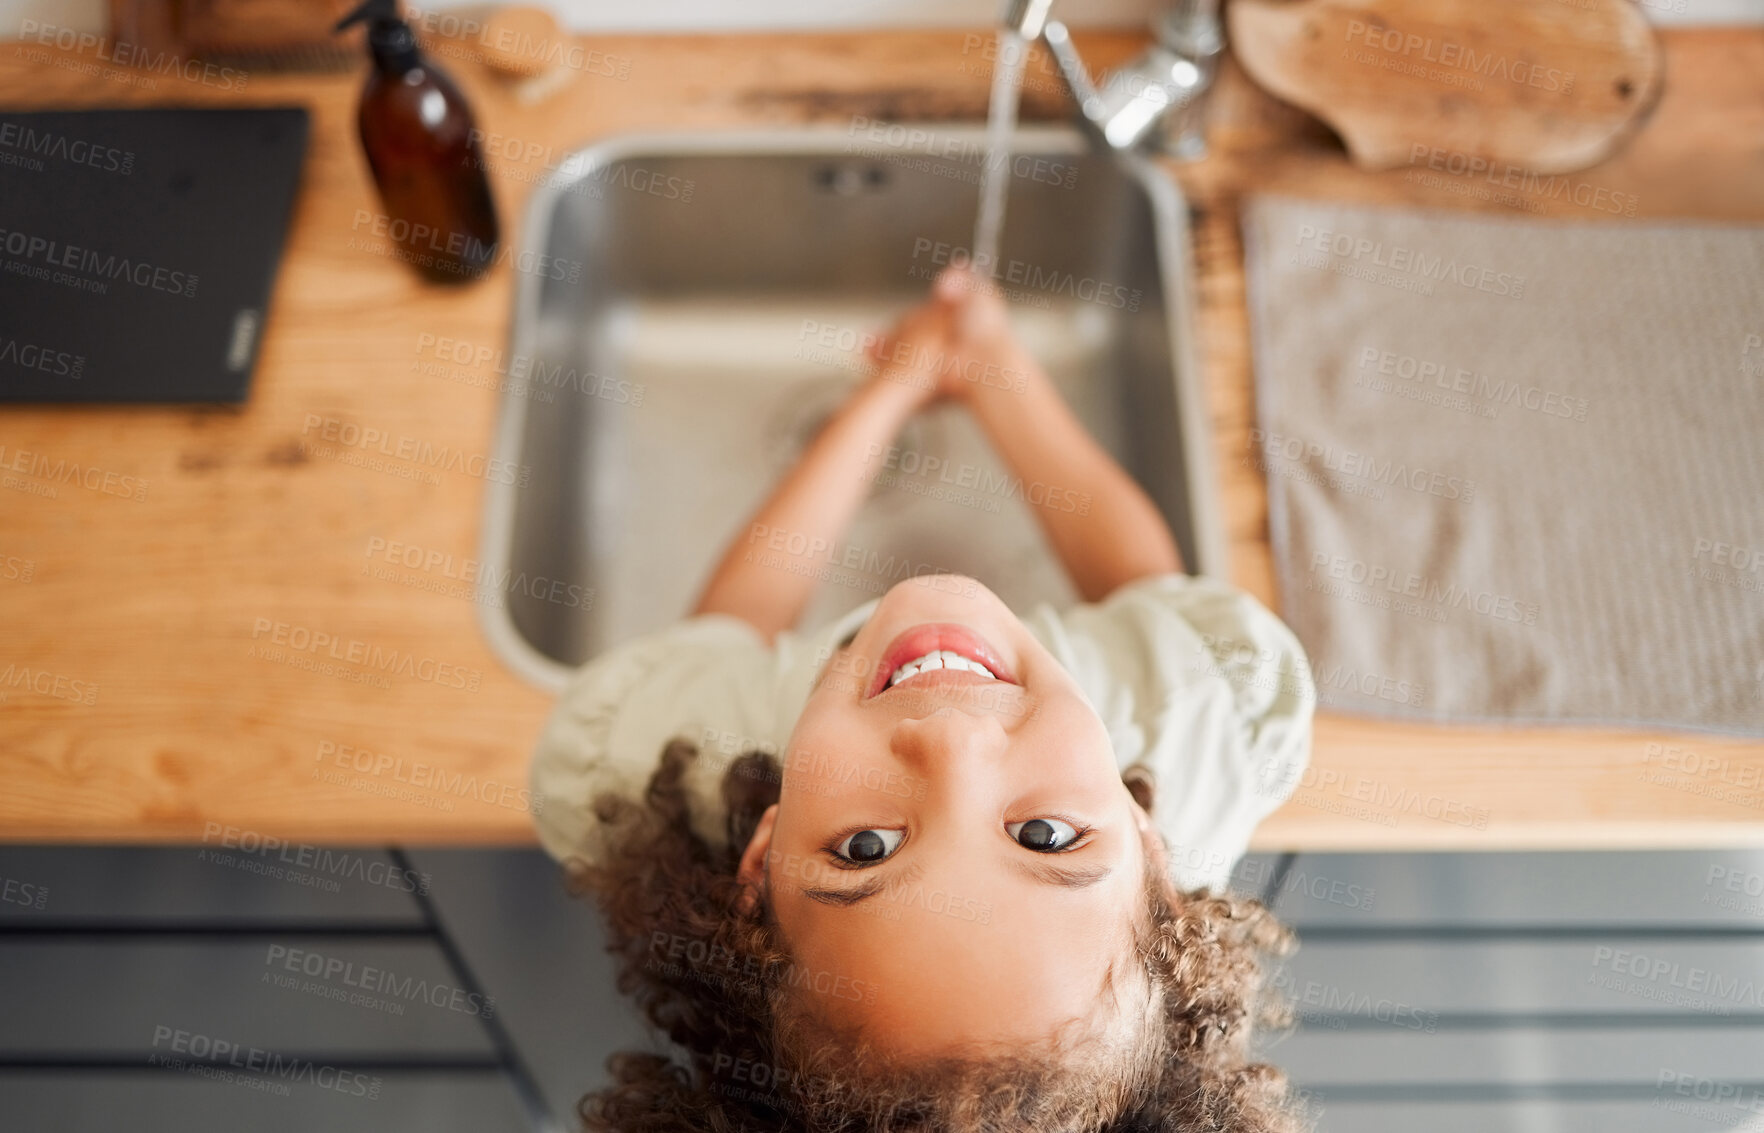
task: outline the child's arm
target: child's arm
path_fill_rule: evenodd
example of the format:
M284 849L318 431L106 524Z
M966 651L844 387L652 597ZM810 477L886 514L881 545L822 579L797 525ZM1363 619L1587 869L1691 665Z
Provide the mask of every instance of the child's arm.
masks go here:
M938 394L934 377L911 367L884 366L833 414L771 495L732 541L693 610L693 614L722 613L734 615L754 626L768 641L795 624L817 585L815 567L848 526L870 488L866 464L873 452L890 444L909 418ZM911 311L892 332L892 341L941 341L946 315L941 305L935 303Z
M1168 525L1144 491L1086 431L1038 364L1011 336L1004 303L971 275L952 269L938 279L936 290L939 301L957 305L952 317L952 356L996 365L1001 372L1025 375L1019 391L1017 382L993 384L963 380L954 373L961 367L946 368L940 384L945 394L965 403L1017 477L1049 486L1048 499L1077 503L1071 512L1056 506L1036 506L1033 510L1079 592L1087 602L1099 600L1120 586L1146 576L1181 571L1181 558Z

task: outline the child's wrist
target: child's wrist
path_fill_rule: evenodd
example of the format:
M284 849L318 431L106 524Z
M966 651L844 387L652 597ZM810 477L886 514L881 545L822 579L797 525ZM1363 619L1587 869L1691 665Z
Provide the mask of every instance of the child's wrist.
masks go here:
M887 368L877 373L865 382L855 394L885 410L909 416L933 400L936 395L935 382L929 376L906 370Z
M1005 396L1020 396L1046 381L1045 376L1033 359L1024 352L1011 346L998 351L984 364L972 367L957 384L953 395L968 405L981 400L993 400Z
M903 367L888 366L881 369L866 383L878 399L901 402L916 407L932 401L937 393L937 383L934 375Z

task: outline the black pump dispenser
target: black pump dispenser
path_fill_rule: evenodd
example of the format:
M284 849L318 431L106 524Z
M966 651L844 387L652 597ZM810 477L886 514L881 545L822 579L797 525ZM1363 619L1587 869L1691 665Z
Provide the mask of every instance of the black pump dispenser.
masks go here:
M421 64L422 60L414 32L400 17L396 0L366 0L336 24L333 31L341 32L358 23L368 22L367 43L377 68L382 72L397 75Z
M365 20L368 25L367 44L375 64L363 88L358 117L360 136L386 215L371 220L371 235L397 244L396 255L432 281L459 282L480 277L495 262L499 230L471 108L449 76L421 53L413 30L400 18L396 0L366 0L335 26L339 32Z

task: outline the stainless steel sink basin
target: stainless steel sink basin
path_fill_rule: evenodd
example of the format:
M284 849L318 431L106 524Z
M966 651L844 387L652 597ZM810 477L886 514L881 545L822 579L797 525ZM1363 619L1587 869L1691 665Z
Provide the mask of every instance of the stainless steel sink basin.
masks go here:
M549 689L598 652L682 616L726 542L739 534L771 562L823 578L805 626L869 600L906 575L938 570L975 575L1018 609L1074 598L1034 521L1035 508L1086 506L1069 487L1012 478L968 419L951 407L922 414L891 449L870 454L869 497L846 539L812 548L784 533L746 531L749 512L861 373L861 341L923 295L929 278L971 238L982 149L978 128L879 129L631 136L605 140L574 155L529 205L495 454L521 473L488 488L478 600L492 645L518 673ZM1176 186L1152 165L1089 153L1076 131L1041 128L1020 131L997 279L1010 295L1016 327L1087 424L1149 491L1172 525L1189 570L1225 573L1201 386L1193 359L1186 208Z

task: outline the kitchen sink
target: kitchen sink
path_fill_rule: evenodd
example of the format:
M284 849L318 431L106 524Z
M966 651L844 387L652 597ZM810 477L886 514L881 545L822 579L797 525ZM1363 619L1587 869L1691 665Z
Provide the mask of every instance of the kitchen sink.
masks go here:
M803 625L825 622L913 573L952 572L977 576L1017 610L1076 597L1034 521L1037 507L1084 508L1088 502L1067 486L1013 478L966 415L947 406L919 415L892 447L866 454L867 498L849 534L823 547L790 532L750 531L749 514L863 372L863 341L924 295L929 279L971 240L984 147L979 127L870 128L612 137L573 154L534 192L523 231L511 345L497 367L504 380L494 454L515 472L488 486L477 599L492 646L519 674L548 689L560 688L570 670L608 648L683 616L727 541L740 536L766 561L822 579ZM1075 130L1035 126L1018 131L1004 236L994 277L1009 297L1016 329L1087 425L1148 491L1173 528L1187 568L1198 573L1225 574L1202 388L1194 360L1187 211L1177 186L1150 162L1091 152ZM976 380L1010 385L1010 375L975 373Z

